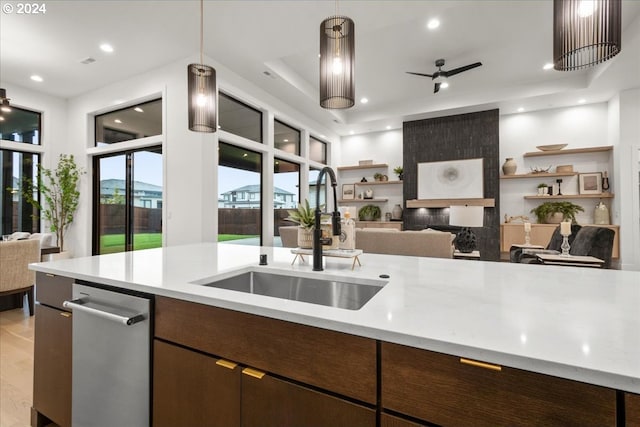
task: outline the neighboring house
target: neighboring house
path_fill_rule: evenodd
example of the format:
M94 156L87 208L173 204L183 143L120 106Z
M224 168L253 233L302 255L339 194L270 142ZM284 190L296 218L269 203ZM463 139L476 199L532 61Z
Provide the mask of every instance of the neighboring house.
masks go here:
M261 185L247 185L242 187L222 193L218 203L220 208L260 208L261 194ZM295 194L274 186L274 206L276 209L295 208L298 202L297 197Z
M163 187L138 181L134 181L133 186L133 207L156 208L162 208ZM100 181L100 195L101 203L106 204L123 204L125 193L125 181L121 179L106 179Z
M316 193L317 181L315 180L309 183L309 201L311 205L315 207ZM324 183L320 187L320 205L326 205L326 187Z

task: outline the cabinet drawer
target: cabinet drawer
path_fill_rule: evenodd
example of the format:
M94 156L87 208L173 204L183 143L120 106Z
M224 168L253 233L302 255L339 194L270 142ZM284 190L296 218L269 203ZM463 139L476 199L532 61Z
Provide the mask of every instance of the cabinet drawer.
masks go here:
M261 378L246 375L242 375L242 427L295 427L299 426L330 427L336 426L363 427L376 427L376 411L366 407L283 380L266 375Z
M382 406L386 408L444 426L455 425L493 426L506 425L615 426L616 398L615 390L506 367L496 370L461 363L461 358L394 344L382 343Z
M625 401L626 423L627 427L640 427L640 395L627 393L625 395Z
M48 305L66 311L62 305L63 301L72 299L72 286L74 279L62 276L55 275L47 273L36 272L36 284L35 288L36 294L36 300L42 304Z
M211 354L325 389L372 404L376 403L376 342L370 339L269 318L163 297L156 297L155 332L157 337L203 351Z

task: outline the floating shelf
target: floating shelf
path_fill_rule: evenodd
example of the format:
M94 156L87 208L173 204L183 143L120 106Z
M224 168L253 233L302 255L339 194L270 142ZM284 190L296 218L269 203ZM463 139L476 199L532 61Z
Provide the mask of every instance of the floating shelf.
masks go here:
M355 182L354 184L357 186L378 185L399 184L400 184L404 183L402 182L404 181L376 181L372 182Z
M367 202L371 203L380 202L387 202L389 198L374 198L372 199L340 199L339 198L338 203L363 203Z
M495 199L491 198L489 199L478 198L474 199L419 199L407 200L406 208L447 208L453 205L467 205L472 206L495 207Z
M598 146L596 147L583 148L575 149L567 149L547 151L542 151L528 152L524 153L523 157L535 157L539 156L562 155L571 154L590 153L610 151L613 150L613 146Z
M525 174L507 175L501 175L499 179L511 179L532 178L536 178L559 177L576 176L580 173L576 172L568 172L566 173L529 173Z
M369 165L363 165L347 166L337 167L337 171L356 170L367 169L371 169L388 168L388 164L373 164Z
M533 199L537 200L550 199L570 199L593 198L605 198L610 199L614 197L614 193L601 193L599 194L585 194L563 195L545 195L541 196L537 195L524 196L524 199Z

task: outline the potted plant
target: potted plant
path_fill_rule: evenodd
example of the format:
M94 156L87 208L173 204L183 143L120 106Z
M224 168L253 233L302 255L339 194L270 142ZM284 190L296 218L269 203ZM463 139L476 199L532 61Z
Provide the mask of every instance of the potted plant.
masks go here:
M57 243L61 253L65 253L64 237L69 225L73 222L75 213L78 207L80 192L78 188L80 175L86 173L76 165L73 155L60 154L57 167L53 170L38 166L37 182L35 184L29 180L25 180L22 189L22 194L26 201L35 207L49 224L50 231L56 233ZM32 196L39 193L45 203L41 204L39 200Z
M539 183L537 187L538 191L538 195L547 195L547 189L548 187L546 183Z
M403 168L402 166L398 166L393 169L394 173L395 173L398 175L398 179L402 181L403 179Z
M566 220L570 220L574 224L576 221L575 215L579 212L584 212L584 209L580 206L568 201L557 201L553 202L545 202L530 211L535 214L539 223L548 223L550 224L559 223Z
M305 204L299 203L296 210L288 210L289 216L285 219L299 225L298 234L298 246L301 248L312 248L313 240L313 231L315 227L315 210L311 208L307 199L305 199Z
M374 205L365 205L358 211L359 220L364 221L374 221L379 219L381 215L381 211L379 207Z
M374 176L374 180L377 181L382 181L383 177L383 174L379 173L375 173Z

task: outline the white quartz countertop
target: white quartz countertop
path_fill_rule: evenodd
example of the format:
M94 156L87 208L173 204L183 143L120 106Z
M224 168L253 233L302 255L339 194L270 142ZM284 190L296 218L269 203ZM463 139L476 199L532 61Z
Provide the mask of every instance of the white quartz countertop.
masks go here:
M291 264L294 256L289 249L209 243L203 243L32 264L34 270L290 321L503 365L633 392L640 393L640 272L554 266L366 254L359 256L363 266L351 270L351 259L325 258L325 272L312 272L311 257L305 257L306 262ZM190 283L208 278L218 279L251 269L320 278L324 276L344 280L380 279L381 274L389 274L388 283L360 310L355 311L214 288ZM258 266L259 254L267 254L269 266Z

